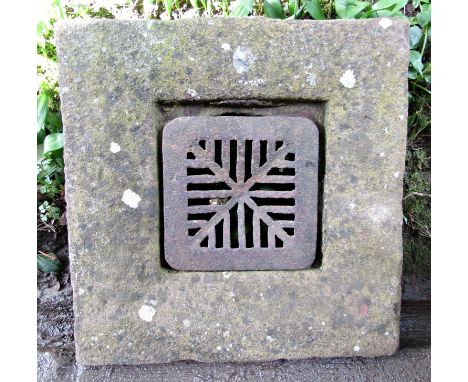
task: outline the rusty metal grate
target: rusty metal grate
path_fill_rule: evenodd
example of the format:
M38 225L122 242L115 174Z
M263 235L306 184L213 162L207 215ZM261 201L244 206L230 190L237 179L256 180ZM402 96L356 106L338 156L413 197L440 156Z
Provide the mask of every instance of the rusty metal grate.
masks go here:
M315 258L318 142L318 130L311 121L302 118L284 117L188 117L175 119L165 127L163 135L163 150L165 254L167 262L176 269L187 270L294 269L309 267Z

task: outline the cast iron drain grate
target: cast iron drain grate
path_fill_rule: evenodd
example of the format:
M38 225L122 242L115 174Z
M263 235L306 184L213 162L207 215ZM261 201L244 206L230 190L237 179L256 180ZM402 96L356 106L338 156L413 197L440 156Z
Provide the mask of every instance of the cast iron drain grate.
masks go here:
M173 268L181 270L242 270L297 269L310 267L315 257L316 247L318 158L318 132L316 127L309 119L290 117L187 117L174 119L164 128L163 139L164 215L165 259Z

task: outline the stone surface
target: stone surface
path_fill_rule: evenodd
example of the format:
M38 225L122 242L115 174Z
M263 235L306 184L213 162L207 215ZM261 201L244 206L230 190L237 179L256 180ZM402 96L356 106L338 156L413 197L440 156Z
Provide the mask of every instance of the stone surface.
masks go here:
M404 169L407 105L408 26L404 20L393 20L383 28L378 20L284 21L261 19L198 19L169 22L101 20L63 22L57 28L60 87L65 134L66 188L74 302L77 361L85 365L153 363L187 359L202 361L242 361L335 356L372 356L392 354L398 346L399 326L401 260L402 180ZM166 268L160 250L159 142L164 120L164 105L210 104L224 99L287 102L307 102L324 107L324 174L321 237L321 268L296 271L174 272ZM110 150L112 142L120 146L120 151ZM223 49L229 43L231 50Z
M318 128L310 119L293 117L259 117L219 116L215 117L184 117L173 120L164 127L162 143L164 209L164 257L173 268L179 270L282 270L306 269L312 266L316 252L318 173Z

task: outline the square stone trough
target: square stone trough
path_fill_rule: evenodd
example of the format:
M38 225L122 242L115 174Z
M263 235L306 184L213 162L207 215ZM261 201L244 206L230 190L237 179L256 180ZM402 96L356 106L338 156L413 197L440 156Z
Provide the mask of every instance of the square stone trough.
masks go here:
M219 18L170 21L73 20L59 23L56 30L59 62L59 77L65 135L65 158L67 210L75 318L75 338L78 362L85 365L160 363L181 360L214 361L257 361L338 356L380 356L395 353L399 343L400 280L402 261L402 184L404 171L407 113L408 26L405 20L389 19L315 21ZM299 117L308 119L318 128L318 171L310 179L317 182L317 200L308 205L316 209L317 236L306 237L304 251L314 265L302 269L236 270L234 264L221 271L174 270L165 259L164 222L171 209L163 210L165 175L161 150L165 126L183 117L220 117ZM291 139L289 128L285 127L284 138ZM184 201L173 209L187 208Z

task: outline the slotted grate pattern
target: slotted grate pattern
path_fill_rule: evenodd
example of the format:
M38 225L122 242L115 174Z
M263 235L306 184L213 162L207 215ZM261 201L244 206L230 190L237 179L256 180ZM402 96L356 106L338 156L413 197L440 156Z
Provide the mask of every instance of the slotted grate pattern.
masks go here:
M165 127L163 134L163 159L165 258L175 269L188 270L284 269L304 268L311 265L315 256L318 138L317 127L310 121L302 118L282 117L188 117L175 119Z
M284 141L252 140L200 140L187 154L188 234L198 246L212 249L219 248L279 248L289 245L294 234L295 190L295 182L294 153L289 151Z

